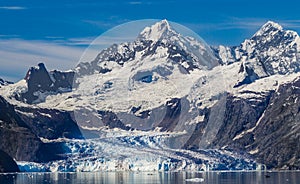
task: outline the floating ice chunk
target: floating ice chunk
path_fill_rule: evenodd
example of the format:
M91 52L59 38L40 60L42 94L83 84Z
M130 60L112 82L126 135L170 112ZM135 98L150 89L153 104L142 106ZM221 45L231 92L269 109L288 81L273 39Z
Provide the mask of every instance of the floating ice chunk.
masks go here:
M186 179L187 182L203 182L204 180L204 178L189 178L191 179Z

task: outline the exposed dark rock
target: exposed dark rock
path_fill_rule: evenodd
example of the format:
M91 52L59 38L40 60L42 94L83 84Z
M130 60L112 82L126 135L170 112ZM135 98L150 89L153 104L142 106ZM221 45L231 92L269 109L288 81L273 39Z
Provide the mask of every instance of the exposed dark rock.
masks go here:
M45 135L50 135L45 132L49 129L46 127L41 127L31 128L29 122L24 122L22 118L19 117L20 112L17 113L14 108L14 106L10 105L4 98L0 96L0 133L0 140L5 140L0 142L0 150L4 151L11 157L17 160L28 161L43 162L51 160L61 159L62 158L61 154L64 153L64 145L60 143L43 143L38 136L44 131ZM68 126L63 128L68 129Z
M66 90L66 91L70 91L72 88L74 76L74 72L73 71L61 72L63 71L53 70L55 71L50 71L49 74L52 78L54 80L52 89L50 90L54 91L63 92Z
M151 113L151 111L150 110L146 110L146 111L139 112L136 116L141 118L144 119L149 118L149 117Z
M259 79L259 77L252 68L250 68L247 66L243 67L243 65L242 65L240 70L239 73L241 72L241 73L245 72L245 78L241 81L237 83L234 87L235 88L239 87L243 85L252 83L253 82L258 79Z
M259 150L255 155L262 163L266 163L268 167L287 169L300 169L300 141L300 113L299 109L300 105L300 78L298 78L292 82L287 84L281 85L271 98L270 104L265 111L263 116L259 122L257 127L253 133L255 139L254 143L250 145L249 149L255 149Z
M115 113L108 111L98 111L98 115L99 114L104 125L109 127L110 128L118 128L126 130L129 130L130 128L124 125L122 121L120 121L118 117Z
M198 122L191 136L184 145L183 148L186 149L195 150L199 149L200 141L201 141L201 137L203 136L205 128L207 125L210 112L210 109L205 108L204 110L203 108L199 114L201 114L205 116L205 118L203 122Z
M239 150L243 151L245 146L249 144L253 141L253 137L247 137L247 139L238 140L234 140L235 137L244 131L254 127L268 105L270 97L272 93L271 91L269 94L262 94L261 98L254 100L239 98L232 96L227 96L226 106L226 110L224 115L224 119L223 123L216 136L215 140L212 144L212 147L217 146L220 148L225 146L229 146L229 149Z
M32 93L40 90L45 91L49 91L53 82L50 77L50 76L43 63L39 63L38 66L39 67L31 67L28 71L25 77L26 82L27 80L28 88L28 93Z
M174 129L177 124L178 123L181 111L181 99L175 98L172 99L166 102L166 113L163 120L158 124L158 127L161 127L161 131L170 131L174 130Z
M151 112L150 110L146 110L141 112L139 112L141 108L141 106L137 106L139 107L132 107L131 109L131 113L135 115L137 117L144 119L149 118Z
M281 87L278 93L271 91L268 93L259 93L255 92L252 94L256 94L256 99L244 99L228 95L226 101L226 108L223 119L219 128L217 126L218 131L214 138L206 148L210 148L225 149L243 154L247 157L251 157L264 164L269 168L285 168L292 169L299 168L299 150L300 144L298 140L300 135L300 129L299 120L295 118L295 114L298 114L298 108L300 104L292 104L293 108L287 104L285 112L289 115L285 115L278 109L282 109L282 104L286 104L281 100L277 99L276 94L284 94L279 97L284 99L289 98L291 104L297 98L290 93L285 93L286 88ZM205 136L204 137L204 132L210 120L206 118L211 117L211 109L207 109L205 112L205 118L203 122L198 123L191 137L184 146L184 148L195 150L202 148L200 143ZM256 153L249 154L256 149L260 150ZM300 90L294 89L297 95ZM245 93L252 93L251 91L245 91ZM246 131L253 128L253 131ZM268 117L268 121L264 120Z
M77 124L71 117L70 113L68 112L50 109L45 109L37 108L39 109L34 108L16 107L17 113L20 118L25 122L26 126L32 130L38 137L42 137L48 139L55 139L64 137L65 138L83 138Z
M245 154L249 157L255 158L258 162L265 164L267 168L296 169L300 169L300 141L299 143L300 137L300 107L300 80L299 78L290 83L281 85L276 92L272 92L261 94L254 92L257 96L255 100L239 98L232 96L228 96L226 104L226 110L223 123L214 140L209 147L212 148L224 148L241 154ZM204 128L206 126L204 122L203 124L198 124L193 135L191 137L185 146L185 148L194 149L198 149L199 141L202 137ZM245 93L252 93L249 91L245 91Z
M7 153L12 157L18 160L37 160L37 156L36 154L42 142L30 131L26 125L16 113L13 106L6 102L0 95L0 110L1 108L0 119L1 128L0 131L0 139L6 141L1 141L0 148Z
M8 155L8 154L1 150L0 151L0 173L4 173L19 172L19 169L16 163L13 159L13 158Z
M141 106L137 106L139 107L133 107L132 106L131 111L133 114L137 112L141 109Z
M28 71L25 77L26 83L27 81L28 90L25 92L21 94L15 96L17 100L19 100L30 104L43 102L45 97L49 94L53 94L58 93L67 92L72 90L73 81L74 77L74 73L73 71L67 72L63 72L55 70L49 73L43 63L39 63L37 67L31 67Z
M1 87L1 86L5 86L11 84L13 84L13 82L7 81L0 78L0 89Z

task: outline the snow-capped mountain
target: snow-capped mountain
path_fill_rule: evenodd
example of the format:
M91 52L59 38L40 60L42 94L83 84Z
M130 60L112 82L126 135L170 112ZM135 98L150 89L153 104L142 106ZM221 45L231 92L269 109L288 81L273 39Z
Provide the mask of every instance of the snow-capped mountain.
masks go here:
M213 68L218 65L217 59L213 54L210 48L203 42L190 37L185 37L173 30L167 21L164 20L149 27L147 27L138 35L135 41L118 45L115 44L99 53L95 60L90 63L80 63L76 68L77 74L74 80L75 86L74 94L81 96L81 100L76 99L76 105L71 98L67 103L57 105L57 98L49 98L49 103L54 104L64 109L66 105L71 109L76 108L75 117L80 116L80 124L89 127L94 124L99 126L98 121L103 122L103 116L112 110L125 126L146 130L154 129L158 126L163 125L168 126L164 119L168 111L168 104L172 104L178 99L177 104L180 103L180 98L187 96L192 86L199 76L203 76L203 71L209 71ZM88 118L83 118L81 114L82 107L85 108L84 113L94 117L92 121ZM99 110L104 111L104 113L99 113ZM91 111L86 110L86 108L93 110Z
M259 29L250 39L246 39L240 46L234 47L218 46L220 47L216 48L217 55L223 64L230 64L234 62L240 62L241 66L240 73L244 73L245 77L237 84L237 86L250 83L259 78L266 77L271 75L280 74L282 75L289 74L296 72L299 72L300 66L299 62L300 52L300 41L299 36L296 32L288 30L284 30L280 25L271 21L269 21Z
M7 104L13 104L14 116L32 130L34 135L43 143L64 145L64 159L57 161L51 161L41 164L30 162L18 162L21 170L56 171L123 170L140 170L147 165L149 170L195 170L220 169L256 169L265 164L269 168L299 169L298 140L300 133L298 117L299 78L299 37L296 32L285 30L275 22L268 22L256 33L239 46L231 47L220 46L212 49L202 41L178 33L167 20L163 20L151 26L147 27L131 42L115 44L99 52L93 61L81 63L71 72L48 71L43 64L30 68L24 80L1 88L0 93L3 98L3 109ZM18 157L17 161L32 161L32 159ZM14 159L14 152L9 152ZM0 121L8 122L7 118ZM62 122L66 122L65 128ZM60 146L58 152L62 151Z
M134 60L140 62L137 64L141 64L148 60L162 59L171 64L180 66L182 72L188 72L196 68L203 68L210 69L218 65L217 59L214 57L212 52L208 45L203 42L198 41L194 38L182 35L173 30L165 19L149 27L147 27L140 33L135 41L128 43L123 43L118 45L114 44L110 47L101 51L92 63L80 63L76 69L79 74L93 73L97 72L104 73L111 71L113 67L122 67L124 64Z

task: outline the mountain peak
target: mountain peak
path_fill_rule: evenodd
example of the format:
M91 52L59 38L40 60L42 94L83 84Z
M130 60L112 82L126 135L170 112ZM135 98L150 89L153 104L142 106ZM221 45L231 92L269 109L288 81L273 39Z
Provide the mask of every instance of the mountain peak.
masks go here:
M283 29L281 25L277 23L272 21L269 21L262 26L264 29L264 27L269 28L271 27L276 28L280 30L282 30Z
M277 23L272 21L269 21L263 25L255 35L256 36L260 36L265 34L265 33L269 34L270 32L277 31L281 31L283 30L282 26Z
M48 72L44 64L45 63L38 63L38 66L31 67L28 71L24 79L27 81L29 80L31 76L38 72L39 73L47 73L48 75Z
M158 22L151 26L147 27L142 31L138 37L138 38L148 40L157 41L169 36L176 34L176 33L171 27L169 23L166 19L165 19Z
M170 29L170 25L168 21L165 19L161 20L161 21L156 23L155 25L160 25L162 27L167 27L165 28Z

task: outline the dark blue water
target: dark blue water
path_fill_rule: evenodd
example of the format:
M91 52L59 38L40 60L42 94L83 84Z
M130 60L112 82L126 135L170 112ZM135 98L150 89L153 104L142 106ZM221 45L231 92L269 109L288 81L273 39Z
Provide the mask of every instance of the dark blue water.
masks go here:
M218 184L300 184L300 172L294 172L205 172L201 173L181 172L97 172L93 173L89 172L85 173L31 173L9 174L0 174L0 183L3 184L47 184L51 183L56 184L99 184L103 183L112 184L118 183L119 184L150 184L161 183L180 184L184 183L189 184L189 183ZM194 182L185 180L193 178L202 178L205 180L203 181Z

